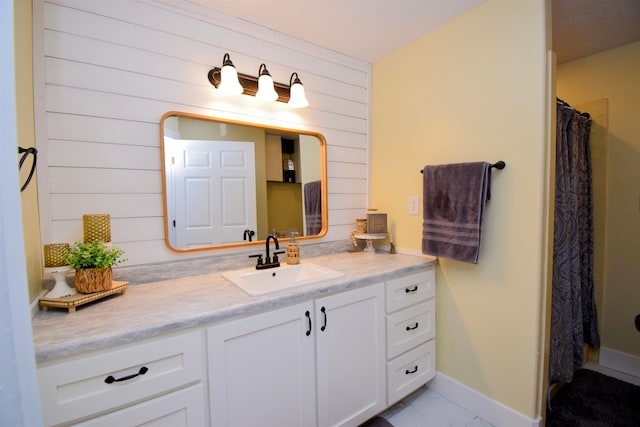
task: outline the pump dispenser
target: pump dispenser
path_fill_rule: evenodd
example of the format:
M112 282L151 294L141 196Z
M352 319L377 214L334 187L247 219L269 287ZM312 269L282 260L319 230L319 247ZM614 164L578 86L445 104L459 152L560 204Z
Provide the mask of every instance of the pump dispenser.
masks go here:
M291 265L300 264L300 250L299 245L295 239L295 237L300 233L296 232L291 232L290 235L291 236L290 241L286 249L286 263Z

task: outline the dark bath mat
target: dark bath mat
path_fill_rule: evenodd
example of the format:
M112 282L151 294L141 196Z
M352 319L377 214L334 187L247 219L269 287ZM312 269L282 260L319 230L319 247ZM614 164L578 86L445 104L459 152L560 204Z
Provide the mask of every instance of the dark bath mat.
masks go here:
M393 427L393 425L384 418L379 416L377 416L373 418L360 425L359 427Z
M580 369L575 372L573 381L563 386L551 400L550 405L547 409L546 427L570 426L607 427L640 426L640 387L597 372L585 369Z

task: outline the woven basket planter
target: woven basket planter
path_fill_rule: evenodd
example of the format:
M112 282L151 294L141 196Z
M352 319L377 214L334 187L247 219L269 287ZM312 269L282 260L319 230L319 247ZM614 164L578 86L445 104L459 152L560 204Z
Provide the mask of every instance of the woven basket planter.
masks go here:
M93 293L108 290L112 288L113 275L111 267L101 268L102 269L90 268L77 269L75 273L75 287L78 292L83 293Z

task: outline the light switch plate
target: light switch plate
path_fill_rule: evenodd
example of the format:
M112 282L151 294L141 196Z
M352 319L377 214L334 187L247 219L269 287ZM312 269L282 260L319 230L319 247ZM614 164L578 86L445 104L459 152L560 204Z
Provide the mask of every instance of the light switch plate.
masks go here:
M409 197L408 208L408 214L411 215L419 215L419 196L411 196Z

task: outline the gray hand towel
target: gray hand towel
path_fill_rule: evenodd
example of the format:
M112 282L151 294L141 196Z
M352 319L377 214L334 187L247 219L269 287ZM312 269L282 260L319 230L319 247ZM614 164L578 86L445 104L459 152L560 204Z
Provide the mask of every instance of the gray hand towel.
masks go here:
M424 196L422 253L477 264L480 246L483 210L489 194L491 164L486 162L473 162L444 165L426 166L423 170L423 186Z
M321 181L308 182L304 187L305 207L304 206L306 225L306 236L319 234L322 228L322 202Z

